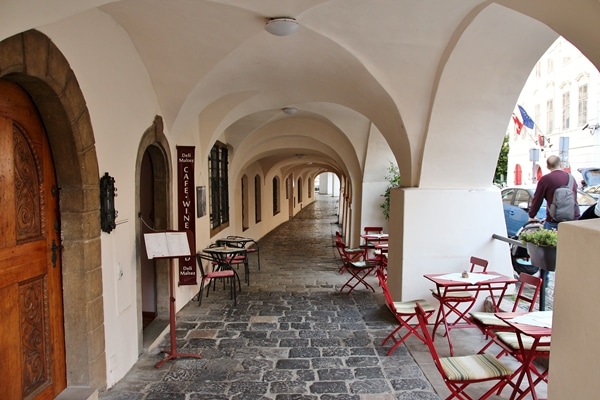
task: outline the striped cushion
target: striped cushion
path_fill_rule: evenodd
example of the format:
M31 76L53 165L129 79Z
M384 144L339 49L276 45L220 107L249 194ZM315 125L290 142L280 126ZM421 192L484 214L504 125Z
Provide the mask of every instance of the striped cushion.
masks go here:
M498 332L497 334L497 338L509 347L514 350L519 350L519 344L516 332ZM551 337L542 337L540 341L543 344L538 346L535 351L550 351L550 344ZM526 350L530 350L535 339L529 336L523 335L522 336L523 345Z
M466 291L458 291L454 292L447 292L445 296L445 298L458 297L458 298L469 297L473 297L473 293ZM432 288L430 289L433 295L436 296L441 297L441 293L439 293L437 288Z
M353 262L349 262L350 265L355 268L369 268L373 266L368 262L366 261L355 261Z
M476 321L482 325L489 326L507 327L509 325L494 315L494 313L486 312L470 312L472 319Z
M416 300L400 302L394 302L394 306L397 313L402 314L416 314L415 308L417 303L421 304L425 312L432 312L436 309L430 305L426 300L422 299L418 299Z
M502 363L494 356L490 354L479 354L475 355L452 357L446 357L440 358L440 362L445 374L450 381L480 380L508 376L514 372Z
M348 253L353 253L364 252L364 249L360 248L345 248L344 251Z

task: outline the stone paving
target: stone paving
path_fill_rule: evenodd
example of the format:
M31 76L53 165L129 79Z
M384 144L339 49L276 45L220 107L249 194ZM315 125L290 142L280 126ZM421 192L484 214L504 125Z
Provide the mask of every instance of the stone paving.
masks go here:
M126 376L112 388L99 394L100 400L215 400L219 399L348 400L440 399L406 347L401 346L389 358L381 344L382 340L397 324L385 306L382 294L361 288L348 295L338 291L350 275L338 273L339 258L334 246L334 232L339 229L337 218L337 197L317 194L319 200L306 207L293 219L277 228L259 241L261 270L257 270L256 253L251 254L251 285L243 285L236 307L230 299L228 291L219 287L204 298L200 307L193 300L177 313L177 348L179 353L200 353L203 358L180 358L168 361L159 369L154 366L164 355L157 351L142 355ZM158 348L169 350L168 334ZM377 289L376 279L370 276L370 282Z

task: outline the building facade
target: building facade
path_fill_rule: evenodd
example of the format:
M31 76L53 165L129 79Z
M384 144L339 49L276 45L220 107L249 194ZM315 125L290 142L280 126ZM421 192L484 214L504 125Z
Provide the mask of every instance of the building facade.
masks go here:
M580 186L583 178L578 170L582 168L596 167L600 166L600 90L600 75L596 67L574 46L561 36L553 43L536 64L523 88L517 104L522 107L534 123L534 128L529 128L521 125L523 117L517 106L513 114L519 121L512 121L509 128L510 144L507 184L511 186L518 184L534 184L547 170L545 160L549 155L559 155L563 163L563 167L571 171Z

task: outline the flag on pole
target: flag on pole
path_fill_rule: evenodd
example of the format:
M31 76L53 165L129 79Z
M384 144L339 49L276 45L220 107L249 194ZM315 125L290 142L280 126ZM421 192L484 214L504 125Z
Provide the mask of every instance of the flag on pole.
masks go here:
M518 107L522 116L523 121L523 125L527 127L528 128L533 129L535 124L534 122L527 113L524 109L524 108L519 105Z
M515 130L517 134L520 134L522 130L523 126L523 123L519 120L518 116L516 116L513 112L512 116L515 126Z

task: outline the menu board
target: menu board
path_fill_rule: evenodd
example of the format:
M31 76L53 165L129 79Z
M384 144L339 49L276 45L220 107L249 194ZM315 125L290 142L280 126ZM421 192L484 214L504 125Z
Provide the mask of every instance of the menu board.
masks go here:
M145 233L144 237L148 259L187 256L191 255L187 232L174 232Z

